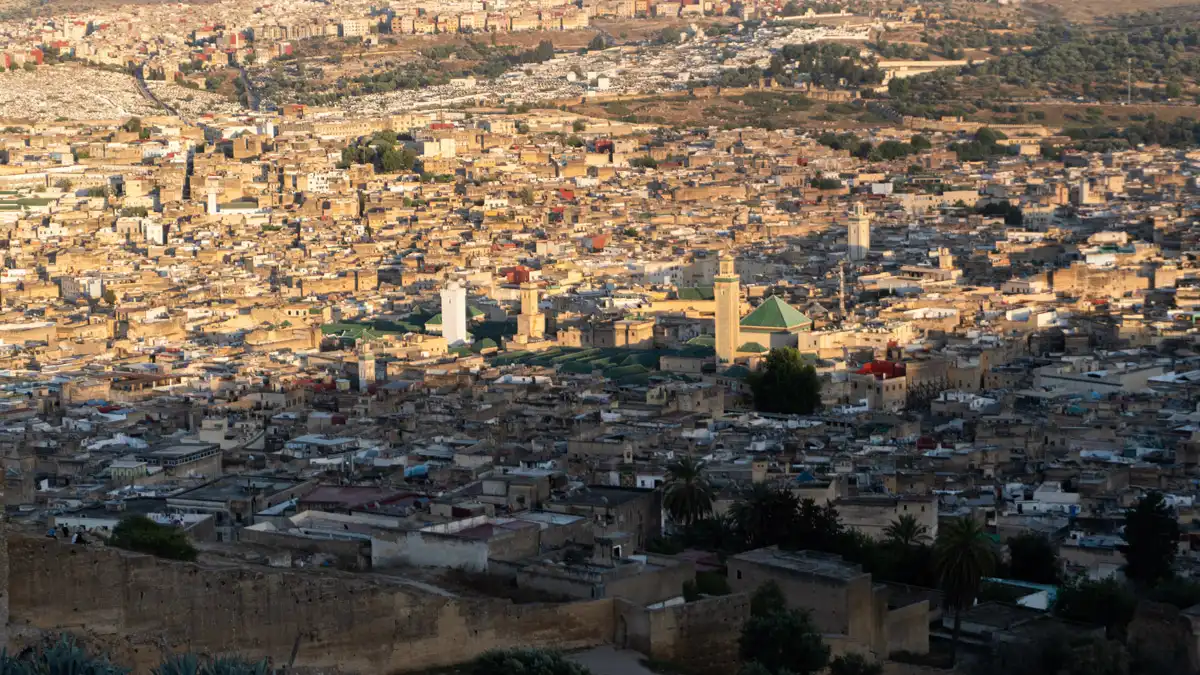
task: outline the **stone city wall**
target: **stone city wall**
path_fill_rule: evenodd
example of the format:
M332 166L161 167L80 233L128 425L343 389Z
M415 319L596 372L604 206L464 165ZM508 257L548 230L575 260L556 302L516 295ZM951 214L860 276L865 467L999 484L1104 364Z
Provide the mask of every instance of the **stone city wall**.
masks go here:
M236 653L252 658L270 657L276 663L286 663L299 637L297 667L365 673L405 672L461 663L488 649L521 646L573 649L611 643L616 628L613 600L559 604L515 605L507 601L456 598L420 588L332 570L284 570L236 565L218 567L169 561L95 546L75 546L37 536L10 534L0 570L8 566L9 639L14 646L53 631L77 632L119 661L144 672L161 661L164 651Z

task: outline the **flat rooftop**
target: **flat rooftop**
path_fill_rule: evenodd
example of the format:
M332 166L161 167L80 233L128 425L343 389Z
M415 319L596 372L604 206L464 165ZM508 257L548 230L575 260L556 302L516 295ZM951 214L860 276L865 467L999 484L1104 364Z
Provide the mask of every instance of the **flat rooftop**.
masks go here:
M617 506L643 496L653 490L630 488L620 488L604 486L588 486L560 499L556 499L552 502L578 505L601 506Z
M254 495L272 495L302 485L305 481L267 476L251 476L237 475L223 477L206 484L178 494L172 495L167 499L175 499L195 501L226 502L247 498Z
M196 453L216 450L218 445L210 443L186 443L182 444L173 445L138 453L138 457L176 458L183 457Z
M529 522L537 523L544 527L553 525L556 526L563 526L575 523L583 520L583 516L578 516L540 511L530 511L528 512L520 512L512 515L513 519Z
M813 576L840 581L848 581L866 574L859 565L847 562L838 555L811 551L783 551L774 546L749 551L733 556L732 560L743 561L796 574Z

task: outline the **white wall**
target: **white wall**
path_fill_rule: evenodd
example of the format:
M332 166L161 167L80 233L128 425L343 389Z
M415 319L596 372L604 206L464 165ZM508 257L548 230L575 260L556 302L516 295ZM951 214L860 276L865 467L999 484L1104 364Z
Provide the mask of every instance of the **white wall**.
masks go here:
M397 534L394 538L387 535L373 535L372 540L372 567L379 568L400 564L425 567L460 568L477 572L487 572L489 550L486 541L460 539L416 531Z

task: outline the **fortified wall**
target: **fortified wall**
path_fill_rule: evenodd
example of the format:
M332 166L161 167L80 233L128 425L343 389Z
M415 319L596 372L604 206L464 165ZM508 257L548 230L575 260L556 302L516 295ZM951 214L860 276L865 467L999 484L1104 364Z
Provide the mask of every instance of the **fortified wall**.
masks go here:
M617 647L637 650L655 659L670 662L690 672L706 675L721 675L736 671L738 666L738 641L743 625L750 615L750 595L742 593L731 595L714 597L686 604L650 609L637 606L624 600L616 600L617 620L615 639Z
M10 533L5 547L0 536L0 574L7 572L7 592L0 596L0 611L8 614L7 639L16 648L49 632L70 631L109 653L113 660L145 672L160 662L165 651L236 653L252 658L270 657L277 664L287 663L298 640L297 667L374 674L412 671L464 662L488 649L523 646L574 650L614 642L616 612L613 599L573 603L516 605L507 601L460 598L412 583L328 570L283 570L232 565L219 567L171 561L95 546L75 546L42 537Z

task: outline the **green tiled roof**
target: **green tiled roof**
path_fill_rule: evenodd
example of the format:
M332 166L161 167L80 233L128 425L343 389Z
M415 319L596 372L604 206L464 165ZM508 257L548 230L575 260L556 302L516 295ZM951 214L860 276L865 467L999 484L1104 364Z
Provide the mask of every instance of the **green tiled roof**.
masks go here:
M789 305L777 296L769 296L759 307L742 319L740 323L741 327L756 328L783 329L811 323L811 319Z
M715 298L714 287L681 287L677 289L676 293L678 300L687 300L691 301L700 300L711 300Z
M486 315L483 311L474 306L468 305L467 313L469 318L475 318ZM441 326L443 322L442 315L443 314L439 313L426 320L425 325Z
M715 345L715 337L708 335L702 335L689 339L686 344L692 346L711 347Z
M736 365L728 368L721 373L725 377L740 379L743 379L749 375L751 371L744 366Z
M768 351L768 349L762 345L756 342L747 342L738 349L739 352L760 353Z

